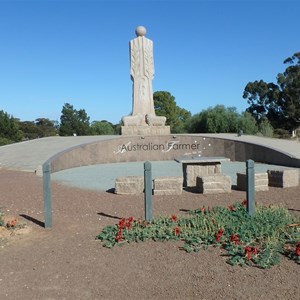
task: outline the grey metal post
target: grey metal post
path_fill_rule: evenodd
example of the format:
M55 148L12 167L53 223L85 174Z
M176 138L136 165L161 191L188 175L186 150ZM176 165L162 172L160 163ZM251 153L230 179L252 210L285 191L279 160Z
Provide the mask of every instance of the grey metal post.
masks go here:
M247 193L246 191L247 197L247 211L250 216L254 216L255 214L255 178L254 161L252 160L247 160L246 163L246 171L247 189Z
M49 228L52 227L52 208L51 189L51 168L50 164L46 162L46 163L43 164L43 185L44 205L44 212L45 224L45 228Z
M153 221L152 220L152 176L151 163L148 161L144 163L144 188L145 216L145 220L149 222Z

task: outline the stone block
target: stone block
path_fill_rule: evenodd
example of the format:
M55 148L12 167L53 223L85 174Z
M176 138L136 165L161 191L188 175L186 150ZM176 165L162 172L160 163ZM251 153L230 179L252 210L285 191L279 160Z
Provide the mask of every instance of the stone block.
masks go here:
M231 192L231 177L229 176L224 175L220 174L216 174L214 175L208 175L200 177L200 176L197 177L196 184L197 191L200 193L207 194L227 193Z
M254 177L255 191L267 191L269 190L268 185L268 174L266 173L255 173ZM237 189L240 190L245 191L247 190L247 186L246 173L237 173Z
M299 185L299 170L287 169L285 170L269 170L267 171L269 182L269 186L285 188L297 186Z
M191 187L196 186L197 177L200 177L209 175L220 174L221 172L221 165L220 163L218 164L189 164L183 165L184 169L183 170L185 178L184 186Z
M144 177L142 176L128 176L126 177L122 177L116 178L115 185L115 193L118 194L126 194L130 195L139 194L143 193L144 189Z
M159 177L154 179L153 183L154 195L178 195L182 194L183 181L183 177Z

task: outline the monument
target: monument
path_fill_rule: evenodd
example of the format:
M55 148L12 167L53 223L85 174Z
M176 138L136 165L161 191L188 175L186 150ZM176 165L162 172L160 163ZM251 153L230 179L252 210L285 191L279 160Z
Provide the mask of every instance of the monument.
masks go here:
M145 37L146 33L146 28L142 26L138 26L136 29L136 38L130 41L129 45L130 51L130 75L133 82L132 95L132 114L129 116L124 116L122 119L123 125L121 128L121 135L163 135L170 134L170 127L165 125L166 121L166 117L162 116L156 116L154 106L152 83L154 76L153 47L153 42Z

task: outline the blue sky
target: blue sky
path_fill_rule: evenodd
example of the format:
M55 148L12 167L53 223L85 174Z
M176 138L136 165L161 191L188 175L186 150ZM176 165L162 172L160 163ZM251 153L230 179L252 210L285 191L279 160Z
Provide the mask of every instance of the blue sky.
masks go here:
M77 109L85 109L91 120L107 120L113 123L118 123L122 116L130 114L132 106L132 83L130 79L129 50L128 42L135 37L135 28L139 25L144 25L147 29L147 35L154 43L155 76L153 82L153 91L169 91L175 98L177 105L195 114L211 106L222 104L226 106L235 106L240 113L247 108L247 101L241 97L247 82L262 79L268 82L275 82L277 74L285 70L284 59L300 51L299 24L300 1L278 0L192 1L188 0L100 1L45 0L28 1L0 0L0 108L17 118L31 121L41 117L59 121L64 103L70 103Z

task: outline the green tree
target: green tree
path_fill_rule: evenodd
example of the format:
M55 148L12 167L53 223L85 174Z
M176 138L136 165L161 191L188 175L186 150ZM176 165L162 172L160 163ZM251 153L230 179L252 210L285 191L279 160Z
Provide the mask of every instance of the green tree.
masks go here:
M247 134L255 134L257 130L255 119L248 113L239 114L235 107L226 107L223 105L216 105L215 107L211 107L196 114L190 118L186 125L187 131L190 133L236 133L241 130Z
M94 135L114 135L115 133L115 129L113 124L105 120L101 120L103 121L93 121L91 125L91 134Z
M185 122L191 117L191 113L185 109L181 108L176 104L175 97L168 92L164 91L158 91L153 94L155 113L159 116L164 116L167 118L166 125L169 125L172 133L181 133L185 132Z
M23 133L25 139L29 139L29 140L38 138L39 136L40 138L41 133L39 129L35 123L36 122L30 121L21 121L23 122L19 122L19 125L20 129Z
M56 121L49 120L48 118L39 118L35 120L35 123L40 133L40 137L42 137L53 136L57 134L57 126Z
M0 112L0 145L2 145L21 141L23 137L23 134L19 127L19 124L17 119L2 110Z
M258 123L262 122L266 118L268 119L271 125L275 128L281 128L294 131L300 124L300 52L299 52L288 58L283 63L289 65L284 72L277 75L277 84L272 83L267 83L262 80L258 81L250 82L246 85L243 96L247 101L249 105L247 111L251 113Z
M86 135L90 134L90 128L89 119L90 119L84 109L80 109L79 111L75 110L72 105L68 103L65 103L62 109L61 114L60 120L59 135L64 136L70 136L75 134L79 136L84 135Z

